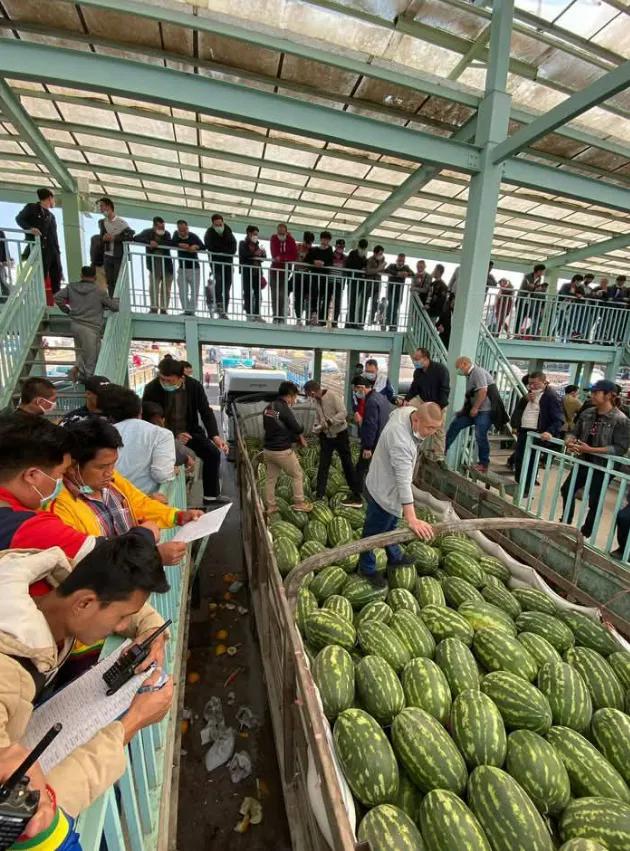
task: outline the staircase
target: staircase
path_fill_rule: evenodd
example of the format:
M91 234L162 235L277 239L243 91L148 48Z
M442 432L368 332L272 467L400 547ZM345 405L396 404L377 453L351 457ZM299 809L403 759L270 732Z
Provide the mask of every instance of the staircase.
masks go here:
M96 368L96 374L106 376L112 383L126 385L128 381L128 374L129 356L132 334L132 322L130 296L130 284L129 275L130 263L126 255L121 265L114 294L119 300L119 311L109 315L107 321ZM125 244L125 253L129 248Z

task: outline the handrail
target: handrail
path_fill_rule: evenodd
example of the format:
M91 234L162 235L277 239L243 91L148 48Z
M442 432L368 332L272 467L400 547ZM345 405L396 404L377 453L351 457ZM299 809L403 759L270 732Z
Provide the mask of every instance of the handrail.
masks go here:
M129 278L130 266L127 260L128 248L125 244L125 257L121 264L114 294L119 300L119 312L111 313L108 317L96 366L96 374L105 376L113 383L124 385L128 373L129 353L132 331L132 325Z
M447 361L447 350L439 336L437 329L430 319L419 297L412 294L410 299L409 314L406 336L407 347L411 352L419 348L425 348L429 351L431 359L445 365Z

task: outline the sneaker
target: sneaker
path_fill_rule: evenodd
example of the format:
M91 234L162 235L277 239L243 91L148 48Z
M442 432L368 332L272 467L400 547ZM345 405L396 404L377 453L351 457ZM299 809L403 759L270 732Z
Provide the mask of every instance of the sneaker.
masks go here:
M387 561L387 568L395 568L405 566L410 566L415 564L415 559L407 555L403 554L402 558L396 562Z
M487 474L488 470L488 466L485 466L481 464L476 464L471 468L476 472L482 474Z
M232 501L230 498L222 495L216 496L203 496L203 503L204 507L206 506L219 505L226 504Z
M615 550L610 552L610 556L615 559L620 560L622 559L623 555L623 551L619 548Z
M305 501L306 502L292 504L291 507L293 510L307 513L312 511L313 507L312 503Z
M376 590L382 590L387 588L388 584L386 578L381 574L377 572L371 573L365 573L359 570L358 572L361 577L366 579Z
M228 315L225 311L221 310L218 314L219 319L223 320L227 320L229 319Z
M363 501L360 496L351 496L342 500L341 501L341 505L345 507L353 508L357 508L359 509L363 508Z

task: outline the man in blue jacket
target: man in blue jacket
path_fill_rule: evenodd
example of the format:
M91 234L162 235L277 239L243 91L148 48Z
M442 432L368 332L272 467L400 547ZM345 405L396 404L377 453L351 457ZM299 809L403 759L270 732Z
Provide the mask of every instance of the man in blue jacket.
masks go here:
M535 433L540 437L534 442L539 444L548 440L552 437L559 438L564 420L561 397L550 387L544 372L534 372L529 374L528 385L528 394L520 399L512 415L511 424L517 436L517 440L514 459L516 481L520 482L527 438L530 431ZM525 486L525 494L530 490L535 454L531 453Z
M394 407L382 392L377 392L369 379L364 375L359 375L353 379L354 391L357 399L365 399L364 413L359 430L361 446L361 453L355 471L357 491L361 492L365 478L369 469L371 459L381 433L385 426Z

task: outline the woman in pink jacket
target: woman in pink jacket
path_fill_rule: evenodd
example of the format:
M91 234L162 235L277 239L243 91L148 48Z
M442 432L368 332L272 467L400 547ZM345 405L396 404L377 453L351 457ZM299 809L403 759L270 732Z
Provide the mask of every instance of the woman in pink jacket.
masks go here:
M270 273L270 284L272 303L273 322L277 324L286 321L286 309L289 292L286 267L288 263L292 263L297 260L298 252L296 241L289 232L286 224L280 223L277 227L277 233L272 236L270 242L272 262Z

